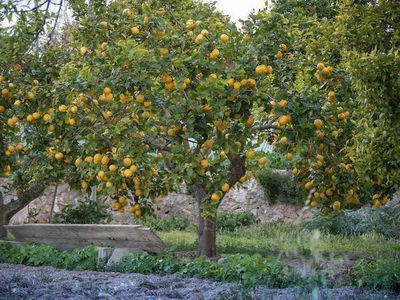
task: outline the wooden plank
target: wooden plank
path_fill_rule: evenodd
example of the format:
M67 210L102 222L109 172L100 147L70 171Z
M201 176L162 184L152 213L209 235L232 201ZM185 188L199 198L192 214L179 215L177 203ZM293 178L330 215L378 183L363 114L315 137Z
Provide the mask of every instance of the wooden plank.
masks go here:
M165 244L151 230L140 225L119 225L63 224L23 224L19 225L8 225L6 228L11 238L18 241L44 243L65 250L73 249L90 245L107 247L124 248L137 248L148 252L157 253L165 248Z

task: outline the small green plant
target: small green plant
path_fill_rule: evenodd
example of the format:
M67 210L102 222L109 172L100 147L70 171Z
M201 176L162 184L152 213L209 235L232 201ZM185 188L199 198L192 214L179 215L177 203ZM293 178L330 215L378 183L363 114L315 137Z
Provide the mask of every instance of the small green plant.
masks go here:
M195 277L205 279L210 279L225 282L236 282L240 283L245 287L253 287L257 285L262 284L272 287L282 287L291 283L290 278L296 278L296 282L304 280L299 276L290 275L289 278L284 271L284 265L272 258L264 258L260 255L248 255L244 254L230 255L224 255L217 261L211 261L205 257L200 257L193 260L183 259L175 259L161 255L157 256L152 256L146 253L134 253L123 258L121 262L111 267L109 270L127 273L137 273L148 274L152 273L163 274L176 274L182 277ZM291 269L288 273L293 273Z
M168 231L177 230L182 231L187 230L190 224L188 219L184 217L174 217L174 216L161 219L153 216L145 216L138 221L138 223L155 230L158 231Z
M400 260L396 259L389 259L367 260L363 259L356 262L352 269L351 274L352 279L354 284L359 287L365 287L375 289L381 289L392 290L400 292Z
M263 188L266 199L272 203L280 202L292 204L300 206L304 205L304 201L303 192L295 181L292 175L285 171L275 170L269 169L265 169L260 171L256 174L256 178Z
M111 214L107 210L108 206L88 199L79 202L79 204L75 206L71 205L66 205L60 213L54 215L53 223L76 224L106 224L111 222Z
M76 249L71 252L65 252L64 268L71 270L95 270L99 267L98 264L98 250L94 246L90 246L80 249Z
M0 242L0 263L23 264L33 266L52 266L58 268L63 268L71 270L95 270L98 268L97 257L97 249L92 246L86 247L81 249L77 249L73 251L62 251L50 246L38 244L28 244L20 246L15 246L7 242Z
M124 256L120 262L108 268L108 270L126 273L134 273L149 274L154 273L166 275L169 274L173 274L177 272L182 268L182 264L180 260L176 259L163 255L154 256L144 252L139 252Z
M227 212L223 212L218 214L217 223L217 229L220 231L227 231L231 232L245 226L248 226L255 223L255 219L253 214L248 211L244 211L246 212L235 213Z

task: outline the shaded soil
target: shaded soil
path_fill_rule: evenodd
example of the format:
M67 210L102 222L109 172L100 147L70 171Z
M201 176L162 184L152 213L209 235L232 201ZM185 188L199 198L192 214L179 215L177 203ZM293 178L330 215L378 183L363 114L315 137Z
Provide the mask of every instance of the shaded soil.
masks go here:
M335 289L323 289L309 293L303 291L299 289L270 289L263 287L250 291L245 291L233 284L226 284L191 278L187 279L181 279L174 276L167 276L132 274L124 274L108 272L78 271L61 270L50 267L33 267L17 265L0 264L0 299L108 299L136 299L153 300L188 299L192 300L203 299L337 299L392 299L400 300L400 295L381 292L375 292L347 287Z

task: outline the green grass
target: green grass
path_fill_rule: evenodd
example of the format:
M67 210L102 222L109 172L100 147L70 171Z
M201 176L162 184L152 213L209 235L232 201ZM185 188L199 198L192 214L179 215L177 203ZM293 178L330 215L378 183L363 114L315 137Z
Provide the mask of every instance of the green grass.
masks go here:
M218 234L217 239L218 254L229 254L240 253L269 255L273 254L291 256L342 254L353 254L360 257L368 256L373 257L400 257L400 240L388 239L381 235L373 233L369 233L357 236L344 236L320 233L319 231L306 231L299 226L277 223L279 224L257 224L247 228L240 229L234 232L227 232ZM194 251L196 248L197 232L192 232L170 231L171 232L158 232L159 236L167 245L171 251Z

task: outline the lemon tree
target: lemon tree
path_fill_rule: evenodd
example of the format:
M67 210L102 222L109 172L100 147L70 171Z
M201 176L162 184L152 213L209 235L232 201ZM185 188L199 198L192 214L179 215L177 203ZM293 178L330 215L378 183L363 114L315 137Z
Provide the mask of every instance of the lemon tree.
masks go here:
M214 5L183 1L116 1L109 4L94 2L90 6L77 2L72 5L76 21L65 30L69 35L68 43L59 45L53 52L44 52L38 63L54 56L57 51L63 51L65 59L59 68L53 68L55 74L44 68L44 76L52 81L36 77L36 71L24 65L4 72L2 83L4 110L2 117L4 121L6 164L3 168L4 175L10 175L23 191L33 178L51 181L64 180L86 192L92 187L114 199L113 208L119 211L127 210L139 218L146 213L155 197L179 189L184 183L199 203L199 255L216 255L216 211L224 196L231 188L244 182L252 176L251 170L268 162L265 157L257 157L254 148L263 141L264 131L274 127L271 122L263 123L263 119L255 120L253 113L262 103L264 85L270 85L273 68L267 64L258 63L253 49L249 48L250 36L241 34L228 18L215 11Z
M3 175L10 178L19 195L0 224L5 224L10 215L41 194L47 184L65 181L87 193L94 188L113 199L113 210L128 211L138 218L149 212L156 197L179 189L184 185L197 200L199 211L199 255L216 256L216 212L225 194L251 177L254 170L268 163L266 157L257 157L255 149L266 140L274 140L276 149L283 152L308 197L308 205L322 208L326 213L367 203L384 204L392 191L398 187L396 101L398 42L396 8L391 1L358 4L332 1L276 1L272 10L253 15L245 22L242 32L211 5L186 0L172 1L131 1L119 0L108 3L101 1L68 1L74 21L58 33L59 38L37 52L25 51L33 36L10 31L2 32L1 39L23 44L16 54L10 47L4 50L13 60L1 61L0 96L1 157L0 164ZM358 33L364 37L373 30L367 25L373 19L378 29L371 39L359 38Z

